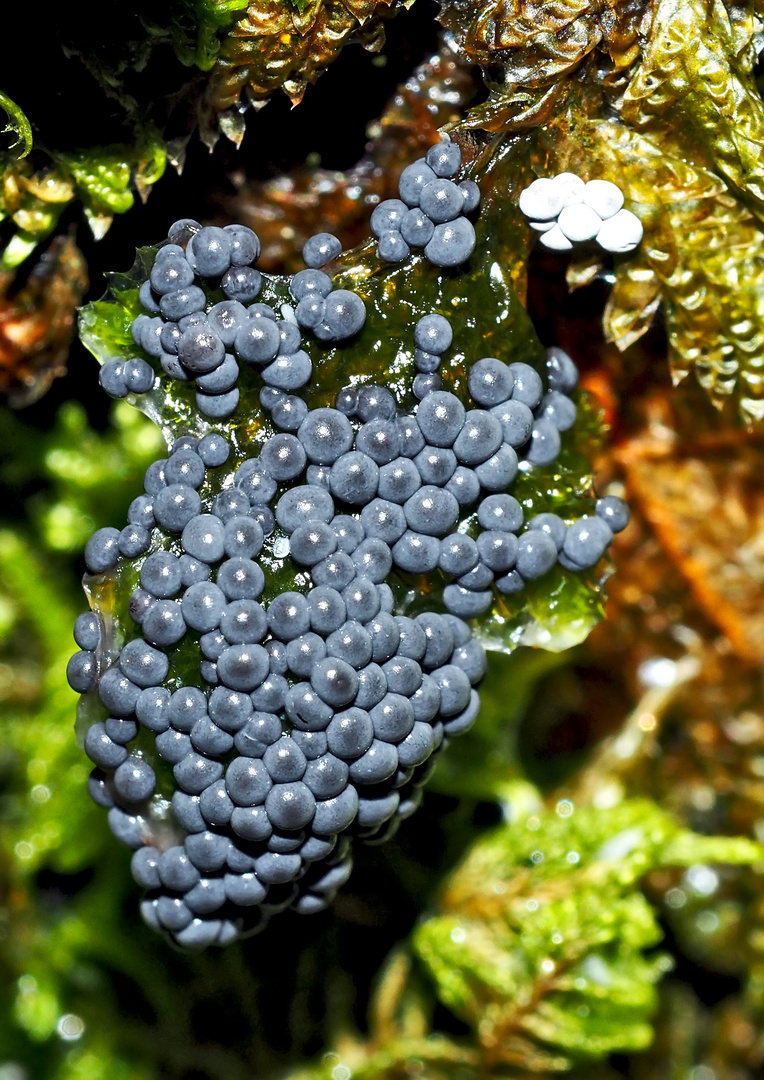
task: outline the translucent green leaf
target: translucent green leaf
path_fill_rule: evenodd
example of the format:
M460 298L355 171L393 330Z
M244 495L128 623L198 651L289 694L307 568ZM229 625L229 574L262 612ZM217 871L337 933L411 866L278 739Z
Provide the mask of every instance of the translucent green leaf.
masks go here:
M208 71L213 67L220 51L221 44L227 32L248 8L248 0L181 0L182 14L171 21L170 32L176 52L182 63Z
M623 111L625 118L636 127L658 130L664 125L682 129L693 143L707 151L717 170L735 187L749 198L760 217L764 212L764 106L750 71L748 50L741 56L737 56L729 12L721 0L660 0L654 6L651 29L641 62L624 96Z
M140 134L133 146L98 147L62 155L59 160L73 176L77 192L96 238L104 235L114 215L126 212L134 203L133 186L145 197L152 186L162 175L166 165L166 150L159 132L148 126Z
M25 260L35 249L39 241L39 237L35 235L29 235L22 232L16 232L3 250L0 259L0 270L7 272L13 270Z
M650 1020L657 1004L654 986L671 965L663 954L647 954L662 938L654 910L637 888L641 877L675 859L684 865L713 850L716 860L749 863L761 860L761 846L737 838L703 837L689 833L656 805L646 800L629 800L609 809L579 808L563 798L553 811L516 812L514 820L478 841L446 885L443 913L423 923L413 934L414 948L434 979L439 999L466 1021L493 1059L523 1064L536 1041L545 1050L563 1054L563 1065L646 1047L652 1036Z
M0 107L7 115L8 121L5 127L0 130L1 134L10 134L15 137L7 150L0 154L0 162L4 156L8 156L13 160L17 160L28 155L32 148L33 138L31 126L25 114L20 107L0 90Z

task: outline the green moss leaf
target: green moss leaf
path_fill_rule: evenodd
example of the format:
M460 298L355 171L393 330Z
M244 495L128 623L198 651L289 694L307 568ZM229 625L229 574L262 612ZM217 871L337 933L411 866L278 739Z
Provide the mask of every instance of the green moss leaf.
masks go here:
M214 65L226 34L247 9L249 0L182 0L179 4L180 14L170 23L170 33L176 53L183 64L197 67L203 71L209 71Z
M87 219L96 238L102 237L108 229L114 215L124 213L132 207L134 202L133 187L145 198L151 187L163 174L166 164L166 150L160 133L151 126L141 131L133 146L97 147L60 156L60 161L73 178L77 194L82 202Z
M8 148L0 154L0 164L5 157L14 160L18 160L28 155L32 148L33 138L31 126L25 114L20 107L0 90L0 108L6 113L8 120L5 127L0 129L0 133L13 136L13 140Z
M716 860L749 863L761 860L761 846L738 838L702 837L685 831L653 802L634 799L605 810L575 808L569 800L561 800L554 811L517 812L516 819L477 842L445 887L444 913L427 921L414 932L414 947L435 982L439 999L470 1024L489 1062L526 1066L539 1046L557 1060L557 1068L647 1046L652 1038L651 1017L657 1005L655 985L670 965L664 955L651 952L662 937L654 910L638 889L639 880L652 869L672 863L686 865L712 851Z

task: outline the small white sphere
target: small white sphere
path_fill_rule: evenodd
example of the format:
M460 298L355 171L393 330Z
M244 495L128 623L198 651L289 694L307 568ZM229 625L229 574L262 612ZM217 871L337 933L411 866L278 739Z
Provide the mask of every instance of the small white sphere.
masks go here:
M556 175L553 179L553 183L557 191L561 194L563 201L563 207L574 205L582 202L584 198L585 184L583 180L575 174L570 172L563 172Z
M613 216L624 206L624 194L617 185L607 180L596 179L588 182L584 187L583 201L594 210L604 221Z
M627 253L633 251L641 241L643 234L643 228L639 219L628 210L622 209L603 223L596 237L598 243L606 250L613 253Z
M566 237L572 242L581 242L593 239L598 233L602 226L602 220L591 207L583 203L566 207L561 212L558 219L559 226Z
M553 228L548 231L541 234L540 239L541 244L550 249L556 251L567 251L571 250L573 246L569 239L567 238L558 224L554 224Z
M552 219L548 221L528 221L531 228L539 232L546 232L553 228L556 223L556 219Z
M534 220L544 221L556 218L563 206L562 194L556 188L553 179L539 178L532 183L519 196L519 207L525 216Z

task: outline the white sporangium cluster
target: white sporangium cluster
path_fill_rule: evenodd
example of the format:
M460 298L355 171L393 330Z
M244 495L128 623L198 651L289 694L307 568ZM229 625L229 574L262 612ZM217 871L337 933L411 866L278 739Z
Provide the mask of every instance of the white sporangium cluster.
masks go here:
M549 178L539 178L522 191L519 200L519 208L529 220L531 227L540 233L540 242L553 251L570 251L576 243L595 241L606 251L620 254L629 253L637 247L643 237L643 228L638 216L624 208L624 194L617 185L608 180L596 179L585 182L578 176L568 171Z

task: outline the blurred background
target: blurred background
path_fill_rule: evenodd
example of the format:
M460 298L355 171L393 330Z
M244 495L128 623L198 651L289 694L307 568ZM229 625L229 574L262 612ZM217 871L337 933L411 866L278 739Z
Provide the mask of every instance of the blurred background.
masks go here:
M758 23L751 4L692 5L721 86L734 102L712 139L690 64L685 112L669 111L654 128L610 115L651 66L666 78L665 40L695 41L691 17L671 25L667 3L614 4L615 23L602 19L598 4L506 5L273 0L248 6L203 1L141 7L104 3L97 14L51 4L2 12L9 58L0 77L0 102L10 120L1 145L0 420L0 1080L238 1080L288 1078L547 1076L684 1080L754 1080L764 1064L764 907L762 895L764 824L764 515L762 431L758 419L761 251L758 193L738 179L720 147L749 139L751 175L760 167L764 122L755 64ZM278 916L260 936L226 950L185 956L142 925L128 861L85 791L89 765L73 739L77 699L64 680L74 618L84 607L82 549L92 530L122 520L148 465L163 449L158 430L125 402L111 403L97 385L97 363L75 337L76 308L104 294L106 272L129 270L137 246L157 243L176 217L251 224L263 239L265 270L293 271L306 236L323 227L352 247L366 237L369 212L448 124L479 174L488 159L510 162L498 177L486 166L488 203L506 210L506 262L543 345L559 344L576 359L593 418L588 448L596 489L626 496L633 516L594 592L607 598L606 617L581 644L559 653L523 647L492 655L478 723L439 762L420 809L386 846L357 848L354 873L328 913ZM523 230L512 198L531 177L602 162L634 136L619 160L618 180L641 208L647 255L616 262L540 253ZM302 44L286 80L277 52L285 18ZM607 139L594 131L599 116L613 123Z

